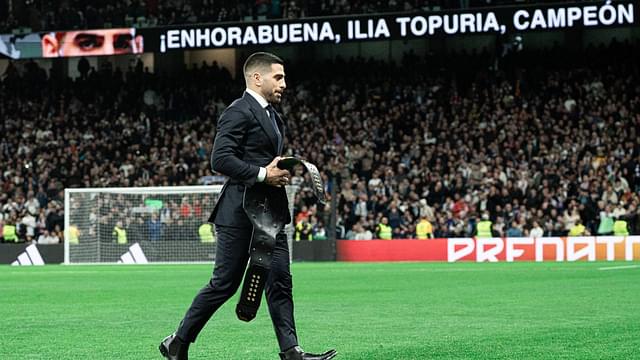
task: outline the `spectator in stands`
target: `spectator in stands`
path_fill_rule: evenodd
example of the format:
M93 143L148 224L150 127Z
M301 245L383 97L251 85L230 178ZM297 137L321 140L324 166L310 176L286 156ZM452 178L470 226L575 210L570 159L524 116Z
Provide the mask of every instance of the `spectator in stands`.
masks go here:
M310 210L309 209L306 205L303 205L301 209L297 214L295 218L295 223L297 224L303 221L306 217L307 220L311 214Z
M45 229L39 236L37 240L38 245L43 244L41 245L48 244L56 244L60 243L60 239L55 233L51 233L47 230Z
M8 220L5 220L2 228L3 232L3 238L4 242L13 243L15 243L20 242L20 238L18 237L17 228L15 224L15 220L11 219L6 219Z
M532 223L531 229L528 234L529 237L535 238L539 238L544 236L544 232L539 223L536 219Z
M313 217L312 239L315 240L327 240L327 236L326 229L322 220L319 220L315 217Z
M117 221L114 227L113 226L113 231L112 233L114 240L117 244L127 244L128 242L126 229L124 227L122 221Z
M389 221L387 217L382 217L379 224L377 225L376 230L376 234L378 239L388 240L392 239L393 229L389 224Z
M614 235L617 236L628 236L629 234L628 223L624 218L620 217L616 217L614 223L613 227Z
M505 223L504 219L502 216L498 216L495 223L492 227L494 235L497 237L503 237L507 236L506 234L507 226Z
M29 214L34 215L39 213L40 208L40 204L38 200L35 197L33 190L30 190L27 195L27 199L25 202L24 206Z
M565 232L570 232L572 228L573 229L575 225L579 223L581 224L582 223L580 215L575 205L571 205L571 206L570 210L565 211L564 214L563 222L565 227Z
M581 236L590 235L589 231L587 229L582 223L582 222L579 218L574 225L573 225L569 231L568 235L571 236Z
M353 240L372 240L373 236L373 235L370 231L366 229L359 223L354 225L354 231Z
M492 232L493 227L493 223L491 222L489 213L485 212L482 216L482 217L481 221L477 223L475 236L479 238L489 238L493 237Z
M158 215L154 212L152 212L150 217L148 221L149 241L159 241L162 237L162 224L158 218Z
M523 237L523 232L519 225L514 219L511 223L511 226L507 229L506 233L506 237Z
M420 220L416 226L416 238L419 239L426 239L433 238L433 227L431 223L429 221L427 217L426 213L421 216Z
M308 217L304 217L295 225L295 241L305 240L309 241L313 240L312 232L313 228L310 222Z
M26 211L26 206L23 214L22 219L20 223L21 230L20 231L23 235L24 240L29 243L36 240L36 219L34 215L30 211Z

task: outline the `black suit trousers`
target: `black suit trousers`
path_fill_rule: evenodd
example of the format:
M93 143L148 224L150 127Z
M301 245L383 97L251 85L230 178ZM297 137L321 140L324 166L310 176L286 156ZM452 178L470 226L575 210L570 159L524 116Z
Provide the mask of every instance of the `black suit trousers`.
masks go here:
M221 306L236 293L242 281L249 259L249 248L252 235L252 227L246 227L242 228L216 225L217 244L214 271L211 280L199 291L178 328L177 335L185 341L194 342L196 338L206 323L217 310ZM277 237L270 274L265 287L266 300L279 345L282 351L298 345L293 314L292 281L289 264L289 251L285 233L281 232Z

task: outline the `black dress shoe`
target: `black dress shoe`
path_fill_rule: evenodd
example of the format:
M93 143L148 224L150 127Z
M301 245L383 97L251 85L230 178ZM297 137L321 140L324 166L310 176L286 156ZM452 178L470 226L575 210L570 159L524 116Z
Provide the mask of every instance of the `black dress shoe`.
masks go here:
M174 334L173 334L166 337L161 343L159 347L160 352L166 359L171 360L188 360L188 350L189 344L188 342L184 342Z
M332 349L326 352L321 354L317 354L307 353L298 346L294 346L294 347L284 352L279 353L281 360L329 360L334 358L337 354L336 350Z

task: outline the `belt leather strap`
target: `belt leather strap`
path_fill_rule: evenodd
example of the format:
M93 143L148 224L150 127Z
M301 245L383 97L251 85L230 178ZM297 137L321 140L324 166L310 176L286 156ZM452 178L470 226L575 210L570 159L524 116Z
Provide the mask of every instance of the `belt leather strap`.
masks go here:
M269 200L262 189L246 188L244 194L243 207L253 226L253 233L249 251L250 255L249 265L245 274L240 300L236 307L236 314L239 319L247 322L254 319L260 304L262 296L270 270L277 236L285 227L285 218L270 210Z
M259 308L264 290L270 272L277 236L287 236L281 233L286 224L286 218L277 211L271 211L269 200L265 193L265 189L262 185L249 188L245 188L243 202L244 210L253 226L253 233L249 251L250 259L244 278L240 299L236 307L236 315L240 320L248 322L254 319ZM292 158L285 158L278 163L279 168L292 170L296 164L303 164L312 177L314 195L318 203L325 204L324 188L320 174L316 166L303 160Z

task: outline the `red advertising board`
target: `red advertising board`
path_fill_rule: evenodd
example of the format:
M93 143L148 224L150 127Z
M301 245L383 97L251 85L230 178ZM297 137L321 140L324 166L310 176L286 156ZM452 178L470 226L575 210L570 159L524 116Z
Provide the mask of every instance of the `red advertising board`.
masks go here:
M402 240L337 240L337 260L342 261L446 261L450 262L463 261L489 262L538 261L571 261L584 260L589 261L640 260L640 236L617 237L611 236L604 237L560 237L538 238L460 238L417 240L410 239Z

